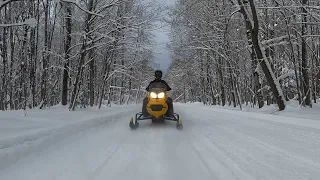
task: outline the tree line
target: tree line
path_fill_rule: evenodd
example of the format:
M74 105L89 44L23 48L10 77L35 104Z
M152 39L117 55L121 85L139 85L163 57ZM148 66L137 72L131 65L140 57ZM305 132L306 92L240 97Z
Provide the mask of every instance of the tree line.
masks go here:
M171 65L167 77L173 86L172 96L176 101L185 102L192 102L199 101L205 104L214 104L240 106L247 105L263 107L264 105L277 104L280 110L285 110L286 102L293 99L299 101L300 105L312 107L312 104L317 102L320 95L320 1L316 0L201 0L197 1L187 0L178 0L170 12L170 18L166 20L171 24L171 41L169 46L172 50L174 60Z
M147 3L142 0L5 0L0 2L0 110L12 110L38 107L43 108L61 104L73 111L76 107L99 106L113 102L120 104L124 104L130 101L140 101L144 94L141 89L152 76L154 61L153 47L154 43L152 37L153 23L158 17L159 7L151 3Z

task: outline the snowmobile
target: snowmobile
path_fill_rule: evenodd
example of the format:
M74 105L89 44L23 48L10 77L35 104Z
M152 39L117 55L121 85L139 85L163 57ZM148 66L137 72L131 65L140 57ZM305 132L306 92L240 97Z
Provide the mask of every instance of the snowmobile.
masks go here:
M177 113L173 113L170 115L168 115L168 108L167 97L168 99L167 93L164 88L158 88L154 87L153 89L152 87L148 93L148 102L146 106L147 112L148 112L146 117L143 112L136 113L135 118L131 117L129 125L131 129L135 129L139 127L139 122L137 121L146 120L150 120L153 122L151 123L159 122L163 122L167 120L170 121L175 121L176 123L176 127L177 129L181 129L183 128L182 121Z

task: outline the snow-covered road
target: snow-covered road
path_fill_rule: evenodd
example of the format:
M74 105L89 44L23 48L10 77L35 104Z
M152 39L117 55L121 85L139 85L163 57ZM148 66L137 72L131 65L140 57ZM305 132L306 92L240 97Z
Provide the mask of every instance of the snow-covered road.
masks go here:
M187 180L239 180L317 180L320 176L320 121L315 120L242 112L179 104L174 108L183 120L184 130L176 130L174 122L167 122L163 124L152 124L148 121L140 123L139 129L130 130L128 126L129 119L139 107L129 107L128 111L116 116L114 120L99 125L67 136L60 136L50 143L44 143L41 148L36 149L15 163L4 168L4 162L0 160L0 180L7 180L134 180L176 180L180 179Z

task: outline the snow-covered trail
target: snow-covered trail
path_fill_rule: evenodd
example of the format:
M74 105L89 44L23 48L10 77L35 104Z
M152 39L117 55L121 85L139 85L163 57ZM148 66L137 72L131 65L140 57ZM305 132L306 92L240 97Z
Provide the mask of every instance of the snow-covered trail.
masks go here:
M130 130L128 126L129 118L134 109L119 116L113 121L72 135L28 155L15 164L0 171L0 180L41 180L45 179L64 180L94 180L133 179L174 180L178 179L191 180L197 179L206 180L212 179L231 180L235 179L248 180L264 179L273 180L289 180L318 179L320 175L320 121L276 116L225 110L219 110L180 104L175 106L183 121L184 125L184 130L176 130L174 122L167 122L163 124L152 124L148 121L140 123L140 127L136 130Z

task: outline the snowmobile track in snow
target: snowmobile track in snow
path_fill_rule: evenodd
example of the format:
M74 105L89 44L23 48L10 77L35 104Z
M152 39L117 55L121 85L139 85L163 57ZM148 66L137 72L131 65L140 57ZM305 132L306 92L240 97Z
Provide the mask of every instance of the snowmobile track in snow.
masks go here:
M109 123L102 123L98 126L51 142L50 146L38 149L34 148L26 157L21 157L20 160L4 169L0 169L1 180L41 180L45 179L66 180L100 180L113 179L126 180L130 179L135 180L145 179L160 180L174 180L178 179L189 180L199 179L204 180L253 180L257 179L272 180L316 180L320 175L320 131L319 121L306 120L307 124L300 123L297 118L286 118L274 116L259 116L255 114L206 108L181 105L177 105L175 109L179 114L185 125L183 130L176 130L175 123L169 122L152 124L151 121L141 121L138 129L132 131L127 125L130 118L134 113L134 109L141 109L137 106L127 112L114 117Z

